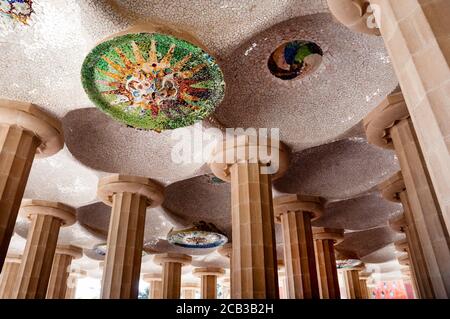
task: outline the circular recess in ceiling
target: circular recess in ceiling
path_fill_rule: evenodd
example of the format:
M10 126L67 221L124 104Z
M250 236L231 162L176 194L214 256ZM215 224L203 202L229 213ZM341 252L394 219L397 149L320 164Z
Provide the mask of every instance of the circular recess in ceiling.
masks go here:
M286 42L275 49L270 56L268 62L268 67L270 71L274 76L283 80L290 80L303 77L314 72L321 64L323 55L323 51L316 43L302 40L296 40L294 41Z
M222 71L214 59L200 48L188 42L169 35L143 32L144 33L133 33L117 36L98 45L87 55L82 67L82 81L84 89L93 103L100 109L119 121L136 128L160 131L188 126L210 115L223 98L225 87Z
M212 248L221 246L227 243L228 239L216 226L211 223L201 221L194 224L194 226L186 229L178 230L171 230L168 235L167 239L171 244L179 246L186 248Z
M6 28L14 27L16 25L28 25L31 19L32 14L34 13L33 8L33 0L0 0L0 26Z

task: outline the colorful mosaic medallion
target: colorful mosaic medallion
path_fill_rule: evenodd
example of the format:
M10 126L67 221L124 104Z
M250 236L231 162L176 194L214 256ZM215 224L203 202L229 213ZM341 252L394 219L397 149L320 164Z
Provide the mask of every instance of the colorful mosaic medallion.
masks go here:
M168 35L153 33L139 33L119 36L100 44L91 51L85 60L82 69L82 83L90 99L102 110L117 120L136 128L160 131L188 126L210 115L223 98L224 94L224 81L222 72L214 59L200 48L190 43Z
M28 25L30 20L33 13L33 0L0 0L0 24L6 27L13 26L18 24L23 25Z
M228 239L221 231L217 229L215 225L201 221L200 223L195 223L193 227L187 229L179 230L171 230L168 235L167 240L172 244L186 248L213 248L221 246L227 243Z
M322 61L323 52L319 46L313 42L301 41L292 41L279 46L271 55L268 62L268 68L273 75L283 80L289 80L312 73L319 67Z
M360 260L356 259L344 259L342 260L336 260L337 269L346 269L353 268L358 266L363 263Z

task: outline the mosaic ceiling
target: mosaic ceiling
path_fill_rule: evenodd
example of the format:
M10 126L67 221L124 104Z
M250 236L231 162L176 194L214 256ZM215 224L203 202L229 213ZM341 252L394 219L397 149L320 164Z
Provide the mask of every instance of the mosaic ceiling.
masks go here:
M215 223L231 241L230 197L229 184L214 181L205 162L175 163L169 160L175 142L170 135L185 126L190 133L201 132L215 123L230 127L280 127L281 139L295 152L288 173L273 185L276 194L297 193L322 196L329 202L321 223L359 231L348 233L340 246L371 262L386 261L391 253L380 251L394 241L396 236L383 226L383 219L397 213L398 206L382 202L376 192L376 184L399 169L394 153L367 145L359 123L397 84L390 61L380 38L354 33L334 21L324 0L277 0L221 1L199 0L179 0L175 6L161 0L32 0L0 0L0 61L2 90L1 97L32 102L60 119L63 123L66 147L53 157L35 160L24 196L65 202L78 208L78 223L61 230L60 241L76 243L88 251L104 243L108 229L110 208L97 201L96 190L99 177L117 172L154 178L167 186L166 197L163 207L147 211L145 246L147 252L183 252L196 255L195 265L226 264L213 248L194 249L172 245L166 238L171 228L186 228L199 220ZM158 32L111 36L134 25L137 20L158 24ZM19 220L10 249L21 250L29 226L28 221ZM144 268L159 271L146 256ZM84 257L76 262L89 267L88 257ZM365 204L374 213L358 211ZM196 122L203 123L203 129L191 125ZM175 32L165 33L168 24ZM281 242L279 226L276 241ZM205 121L211 114L216 121Z

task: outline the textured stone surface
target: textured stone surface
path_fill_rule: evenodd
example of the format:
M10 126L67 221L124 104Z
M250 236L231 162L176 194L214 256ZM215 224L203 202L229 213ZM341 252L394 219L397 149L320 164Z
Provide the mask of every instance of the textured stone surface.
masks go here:
M217 109L216 118L227 127L255 127L280 128L281 139L296 151L328 142L343 134L355 125L389 93L396 87L397 82L381 38L367 36L354 33L338 23L334 22L330 14L315 15L299 17L276 25L263 31L256 36L250 39L224 61L223 68L227 85L226 96L222 104ZM316 72L301 79L284 81L273 76L267 66L268 57L280 44L294 40L305 40L312 41L319 45L324 53L322 64ZM242 113L243 107L248 111Z
M354 198L342 201L331 202L326 205L323 215L318 220L313 222L313 226L317 226L342 229L351 230L363 230L385 225L389 219L400 214L402 209L401 205L387 201L381 196L379 192L372 192L368 194Z
M285 175L274 183L275 189L281 192L320 196L329 199L343 199L350 198L368 191L398 170L398 162L394 153L368 144L365 139L357 138L343 140L309 149L301 152L294 153L291 158L291 164Z
M344 241L335 246L337 250L349 251L356 254L360 259L367 255L392 243L397 240L402 238L404 236L397 233L392 230L387 226L381 227L363 231L345 233L344 237Z

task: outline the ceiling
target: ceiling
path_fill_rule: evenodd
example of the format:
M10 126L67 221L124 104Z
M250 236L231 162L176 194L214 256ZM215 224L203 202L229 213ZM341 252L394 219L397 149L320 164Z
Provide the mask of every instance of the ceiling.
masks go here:
M180 0L173 2L154 0L80 0L36 0L30 26L18 25L0 32L0 69L9 71L0 73L1 97L32 102L60 119L63 124L66 146L53 157L34 160L24 197L64 202L77 208L78 223L61 231L60 242L76 244L88 250L105 241L107 235L110 209L96 198L98 178L114 173L145 176L157 180L166 186L166 196L162 207L147 210L145 237L146 249L154 252L173 251L194 254L194 266L215 265L227 266L227 262L214 250L192 251L173 247L165 240L168 230L202 220L213 222L231 238L230 193L229 184L215 182L205 161L198 160L193 163L175 163L170 160L177 134L197 134L216 126L235 127L280 128L280 139L292 149L291 163L285 175L274 183L274 194L295 193L320 196L327 202L324 216L315 222L316 226L346 228L345 239L339 246L375 264L395 259L390 245L397 237L387 226L387 219L399 213L399 205L383 201L375 186L398 170L398 161L394 153L368 144L360 122L388 94L396 88L397 81L381 38L354 33L335 21L330 14L325 0L254 0L242 1ZM159 133L127 127L101 112L88 98L81 85L80 72L84 58L93 47L111 34L123 30L137 23L150 22L186 32L216 58L225 76L226 88L225 98L213 115L214 119L187 128ZM320 46L324 53L322 63L315 72L300 79L284 81L273 76L267 68L268 57L279 45L292 40L309 40ZM10 251L22 251L28 227L28 221L19 218ZM151 258L146 258L142 269L158 271ZM76 262L82 267L90 268L93 261L86 256ZM277 225L278 258L282 257L280 229Z

